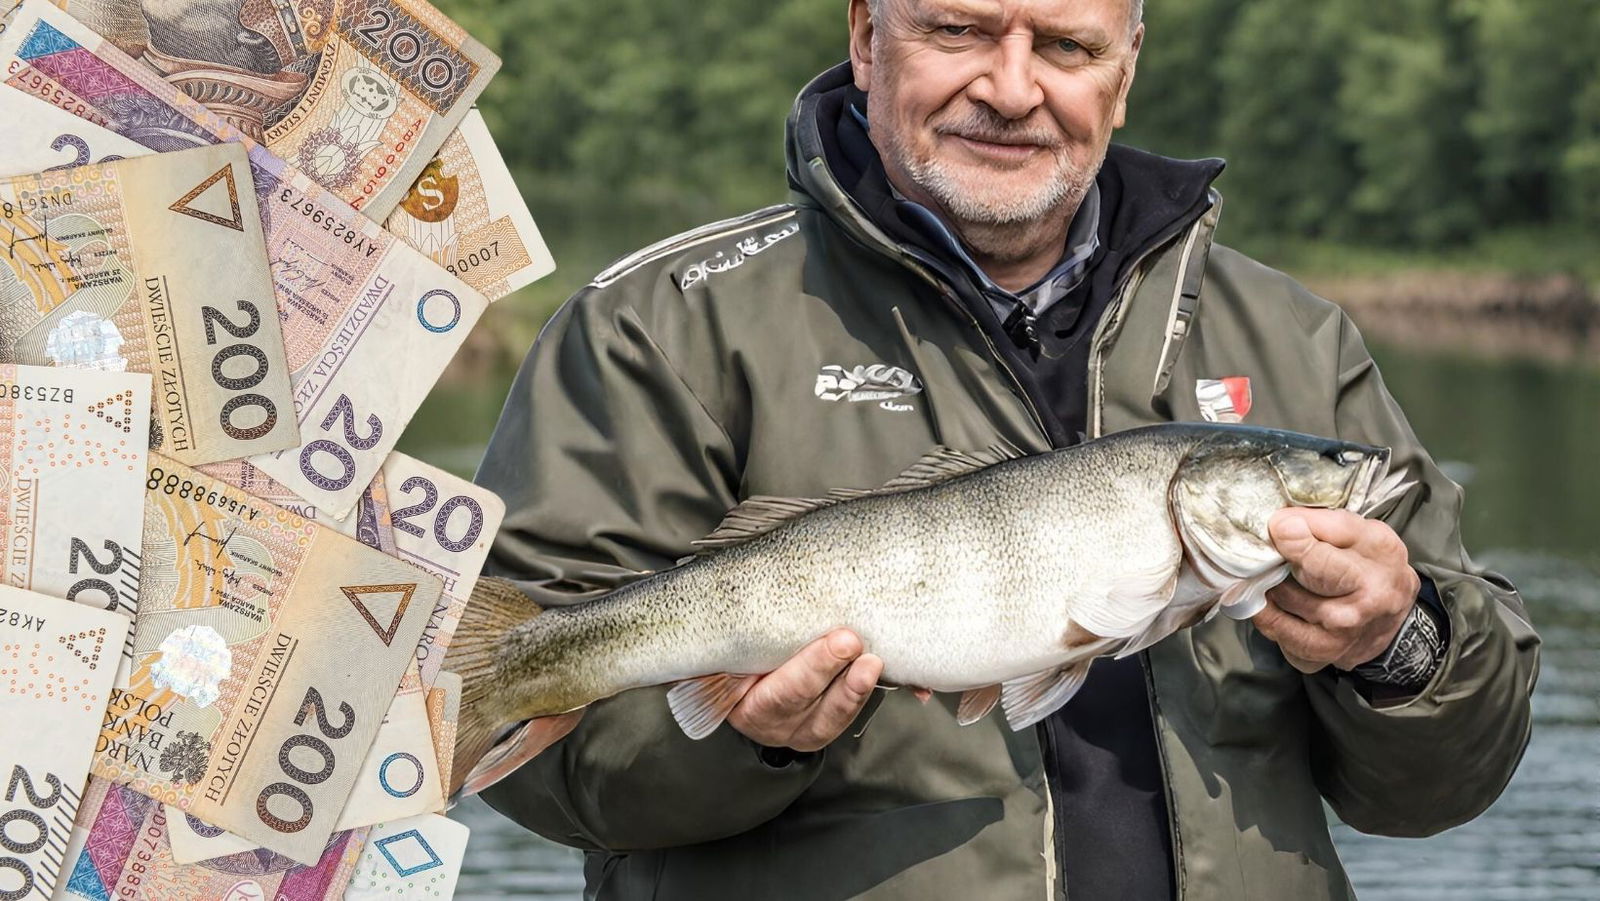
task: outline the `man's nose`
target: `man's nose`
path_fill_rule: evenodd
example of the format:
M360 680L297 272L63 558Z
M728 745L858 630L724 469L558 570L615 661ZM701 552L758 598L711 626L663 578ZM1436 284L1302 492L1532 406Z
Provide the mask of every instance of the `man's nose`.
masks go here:
M1028 35L1006 35L991 46L989 69L969 85L968 91L973 100L984 103L1008 119L1022 119L1043 103L1043 91L1034 75L1034 56L1032 42Z

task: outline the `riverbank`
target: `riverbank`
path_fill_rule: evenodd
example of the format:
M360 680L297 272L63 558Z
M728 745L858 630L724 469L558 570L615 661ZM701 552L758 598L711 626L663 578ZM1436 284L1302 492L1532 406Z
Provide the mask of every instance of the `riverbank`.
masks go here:
M1337 245L1326 242L1283 242L1252 248L1257 257L1296 276L1312 290L1344 306L1369 341L1497 359L1532 359L1552 362L1600 364L1600 240L1600 235L1541 229L1521 229L1487 235L1468 246L1435 252Z

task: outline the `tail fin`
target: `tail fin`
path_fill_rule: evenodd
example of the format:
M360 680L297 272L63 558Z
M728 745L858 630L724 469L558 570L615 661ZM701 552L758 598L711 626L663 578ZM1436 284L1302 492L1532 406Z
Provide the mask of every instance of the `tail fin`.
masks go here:
M509 631L539 614L540 608L512 582L494 577L479 577L446 654L442 667L461 676L462 688L451 781L452 793L460 786L466 776L493 746L505 728L516 720L496 718L496 694L504 690L504 682L499 671L501 643Z

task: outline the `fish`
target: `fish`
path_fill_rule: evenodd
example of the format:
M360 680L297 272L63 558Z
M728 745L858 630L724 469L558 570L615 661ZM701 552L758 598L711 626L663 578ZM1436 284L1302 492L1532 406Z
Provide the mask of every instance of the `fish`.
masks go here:
M937 447L880 489L839 489L817 498L749 497L677 565L639 578L586 603L540 609L508 580L484 578L465 612L443 665L464 680L452 794L478 791L568 733L589 704L633 688L667 684L670 712L689 737L702 739L722 723L759 676L775 669L807 643L837 628L850 628L883 663L882 685L961 694L955 717L965 726L1000 708L1012 730L1032 726L1071 700L1096 656L1129 656L1220 611L1245 620L1264 608L1266 591L1288 577L1289 567L1268 536L1268 520L1285 506L1346 509L1368 517L1382 515L1412 489L1403 471L1389 472L1390 449L1298 433L1229 424L1169 423L1124 431L1068 448L1028 456L1001 446L973 452Z

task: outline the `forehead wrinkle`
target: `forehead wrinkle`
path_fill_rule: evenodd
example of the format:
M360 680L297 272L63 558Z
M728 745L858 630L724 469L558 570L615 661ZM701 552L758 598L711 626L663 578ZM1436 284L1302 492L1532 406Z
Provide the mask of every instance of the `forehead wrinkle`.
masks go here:
M942 12L968 15L979 20L1002 21L1008 30L1024 23L1035 34L1050 37L1071 37L1088 46L1106 46L1113 43L1111 36L1096 22L1082 15L1081 4L1054 0L1026 0L1020 7L1008 12L999 0L903 0L917 12Z

